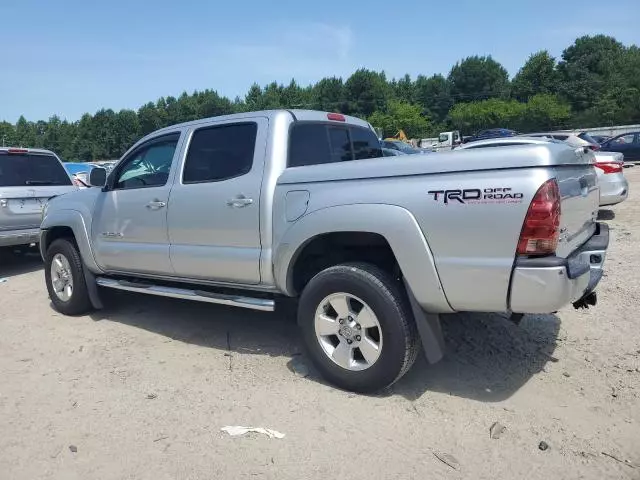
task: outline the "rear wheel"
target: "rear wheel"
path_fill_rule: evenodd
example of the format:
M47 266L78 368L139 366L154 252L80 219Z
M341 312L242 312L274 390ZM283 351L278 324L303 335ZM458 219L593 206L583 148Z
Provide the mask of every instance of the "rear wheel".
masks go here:
M81 258L76 246L71 240L64 238L53 241L47 250L45 264L45 276L48 293L55 309L66 315L80 315L91 311L91 305L83 271Z
M373 265L362 263L353 263L331 267L317 274L306 286L300 299L298 319L311 360L326 379L342 388L362 392L377 391L394 383L412 366L419 349L419 339L412 313L401 284L384 271Z

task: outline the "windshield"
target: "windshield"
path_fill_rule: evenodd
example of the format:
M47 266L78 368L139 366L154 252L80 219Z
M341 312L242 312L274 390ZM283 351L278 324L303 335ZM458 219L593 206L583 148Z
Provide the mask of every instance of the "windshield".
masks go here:
M71 181L65 170L60 163L54 156L45 154L8 154L0 151L0 187L19 186L49 186L72 185Z
M71 174L86 173L93 169L94 165L87 163L64 163L65 169Z

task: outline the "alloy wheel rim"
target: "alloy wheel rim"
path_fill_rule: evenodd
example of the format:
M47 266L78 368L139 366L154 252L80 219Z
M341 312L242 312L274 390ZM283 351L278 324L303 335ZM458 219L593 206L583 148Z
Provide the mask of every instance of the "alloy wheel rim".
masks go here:
M316 338L323 351L335 364L349 371L361 371L369 368L376 363L382 351L383 342L381 326L374 312L363 300L349 293L339 292L325 297L320 303L316 311L314 325Z
M63 302L69 301L73 294L73 279L70 264L67 258L62 253L57 253L53 258L51 264L51 281L54 293Z

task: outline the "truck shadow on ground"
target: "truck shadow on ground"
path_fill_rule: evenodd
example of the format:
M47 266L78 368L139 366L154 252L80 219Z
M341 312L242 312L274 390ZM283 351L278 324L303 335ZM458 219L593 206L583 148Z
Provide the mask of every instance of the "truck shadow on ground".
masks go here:
M597 219L600 220L606 221L615 219L616 215L614 211L610 209L599 209Z
M408 374L380 396L399 395L413 401L427 392L440 392L487 402L501 401L511 396L535 374L542 371L547 362L557 362L553 355L561 321L554 315L526 316L519 327L500 314L455 314L442 317L447 351L443 360L436 365L428 365L422 354ZM305 358L292 308L285 306L272 313L257 312L228 307L112 291L102 291L106 308L91 315L94 320L104 320L117 322L154 332L174 340L230 352L240 355L247 354L300 358L308 365L310 373L306 380L326 384Z
M32 248L20 253L15 252L8 248L0 248L0 278L10 278L16 276L33 272L43 268L43 264L38 250Z
M505 314L461 313L441 316L446 345L445 357L438 364L428 365L423 355L419 357L414 366L391 390L410 399L418 398L426 391L439 392L486 402L501 401L511 396L533 376L542 371L547 363L559 361L553 356L560 327L560 319L555 315L526 315L519 325L514 325Z

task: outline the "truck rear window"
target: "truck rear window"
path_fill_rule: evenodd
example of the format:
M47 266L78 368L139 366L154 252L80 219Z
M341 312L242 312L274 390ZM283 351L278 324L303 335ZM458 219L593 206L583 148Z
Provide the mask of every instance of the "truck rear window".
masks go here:
M71 181L65 170L56 157L45 154L9 154L4 152L0 152L0 187L27 186L49 186L72 185Z
M290 138L288 167L313 165L382 157L382 151L380 143L374 132L367 128L348 125L339 125L323 123L299 122L292 126Z

